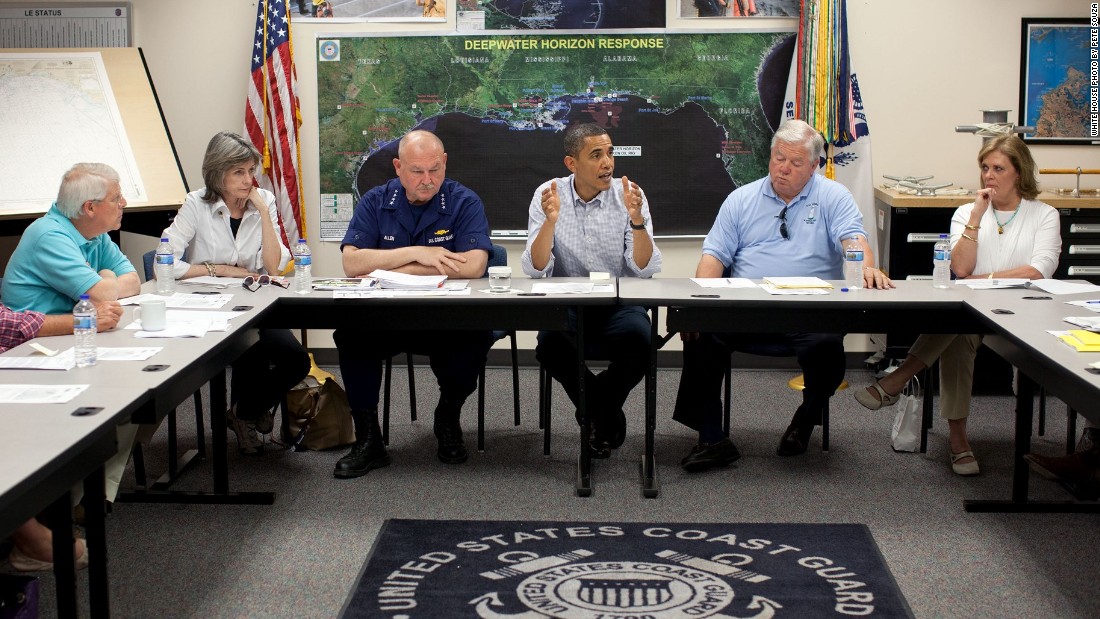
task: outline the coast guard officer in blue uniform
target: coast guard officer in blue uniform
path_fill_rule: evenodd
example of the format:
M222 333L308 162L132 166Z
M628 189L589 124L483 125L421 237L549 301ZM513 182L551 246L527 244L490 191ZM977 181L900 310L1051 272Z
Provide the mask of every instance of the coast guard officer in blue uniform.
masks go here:
M368 191L359 201L341 247L344 271L348 277L361 277L377 269L421 275L442 274L452 278L475 279L484 275L491 247L488 224L481 199L473 191L445 177L447 155L437 135L417 129L401 139L394 165L398 177ZM377 411L383 361L403 351L430 356L430 365L440 386L440 398L435 413L434 431L438 441L438 459L456 465L468 459L460 424L461 407L475 388L493 338L489 331L393 331L384 323L335 330L334 338L356 429L356 442L351 451L337 462L333 475L339 478L355 478L391 462L382 440Z

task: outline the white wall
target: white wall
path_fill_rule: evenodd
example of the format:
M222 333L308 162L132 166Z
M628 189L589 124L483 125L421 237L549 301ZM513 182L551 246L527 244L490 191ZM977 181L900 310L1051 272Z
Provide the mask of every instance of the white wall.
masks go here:
M975 188L978 137L953 132L956 125L979 123L982 109L1011 109L1010 120L1017 117L1021 17L1086 17L1089 4L1083 0L970 0L849 0L849 27L854 66L857 72L873 138L873 164L877 181L882 174L934 174L937 181ZM143 49L188 181L193 189L201 186L200 166L207 140L219 130L241 130L256 8L254 0L132 0L135 44ZM317 242L318 149L314 39L318 32L408 31L408 24L320 24L304 22L294 27L294 48L304 124L301 131L302 179L309 210L308 220L316 275L342 275L337 243ZM1088 146L1036 146L1032 149L1040 167L1100 167L1100 149ZM662 241L666 276L692 275L699 255L700 241ZM698 29L742 24L762 25L789 24L789 19L705 20L672 18L668 27ZM1068 177L1040 179L1045 187L1067 187ZM453 15L450 23L419 26L425 30L453 31ZM511 261L517 264L522 245L510 242ZM676 14L676 0L669 0L668 15ZM1100 178L1092 177L1088 186L1100 186ZM659 205L654 208L654 217L662 217ZM322 342L311 338L311 346Z

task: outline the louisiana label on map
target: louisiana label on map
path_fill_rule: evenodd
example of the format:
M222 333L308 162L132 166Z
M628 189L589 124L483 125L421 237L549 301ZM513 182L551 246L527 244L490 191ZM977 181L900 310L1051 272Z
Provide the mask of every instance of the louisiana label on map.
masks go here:
M545 180L570 174L564 164L563 130L572 123L593 122L607 129L615 145L625 147L616 164L615 177L628 176L646 191L657 235L705 234L724 199L734 188L766 175L771 137L778 122L794 39L790 32L715 33L592 35L575 33L548 35L363 37L318 40L318 88L321 194L361 194L393 176L398 139L411 129L426 129L439 135L448 151L447 174L482 196L493 231L526 231L528 206L535 188ZM340 49L337 61L330 52L334 44Z

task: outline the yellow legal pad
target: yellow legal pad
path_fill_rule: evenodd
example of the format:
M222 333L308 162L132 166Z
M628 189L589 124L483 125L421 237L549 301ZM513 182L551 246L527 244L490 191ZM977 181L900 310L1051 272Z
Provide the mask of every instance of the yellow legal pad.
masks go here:
M1069 330L1066 335L1060 336L1060 339L1080 352L1100 352L1100 333L1083 330Z

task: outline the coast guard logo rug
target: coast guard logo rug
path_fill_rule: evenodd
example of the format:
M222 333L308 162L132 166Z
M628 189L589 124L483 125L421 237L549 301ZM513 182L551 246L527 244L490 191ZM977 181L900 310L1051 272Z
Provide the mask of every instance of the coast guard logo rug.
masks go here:
M912 617L911 613L866 526L855 524L771 524L625 523L415 520L387 520L343 609L343 618L415 619L441 617L495 619L753 619L825 617Z

